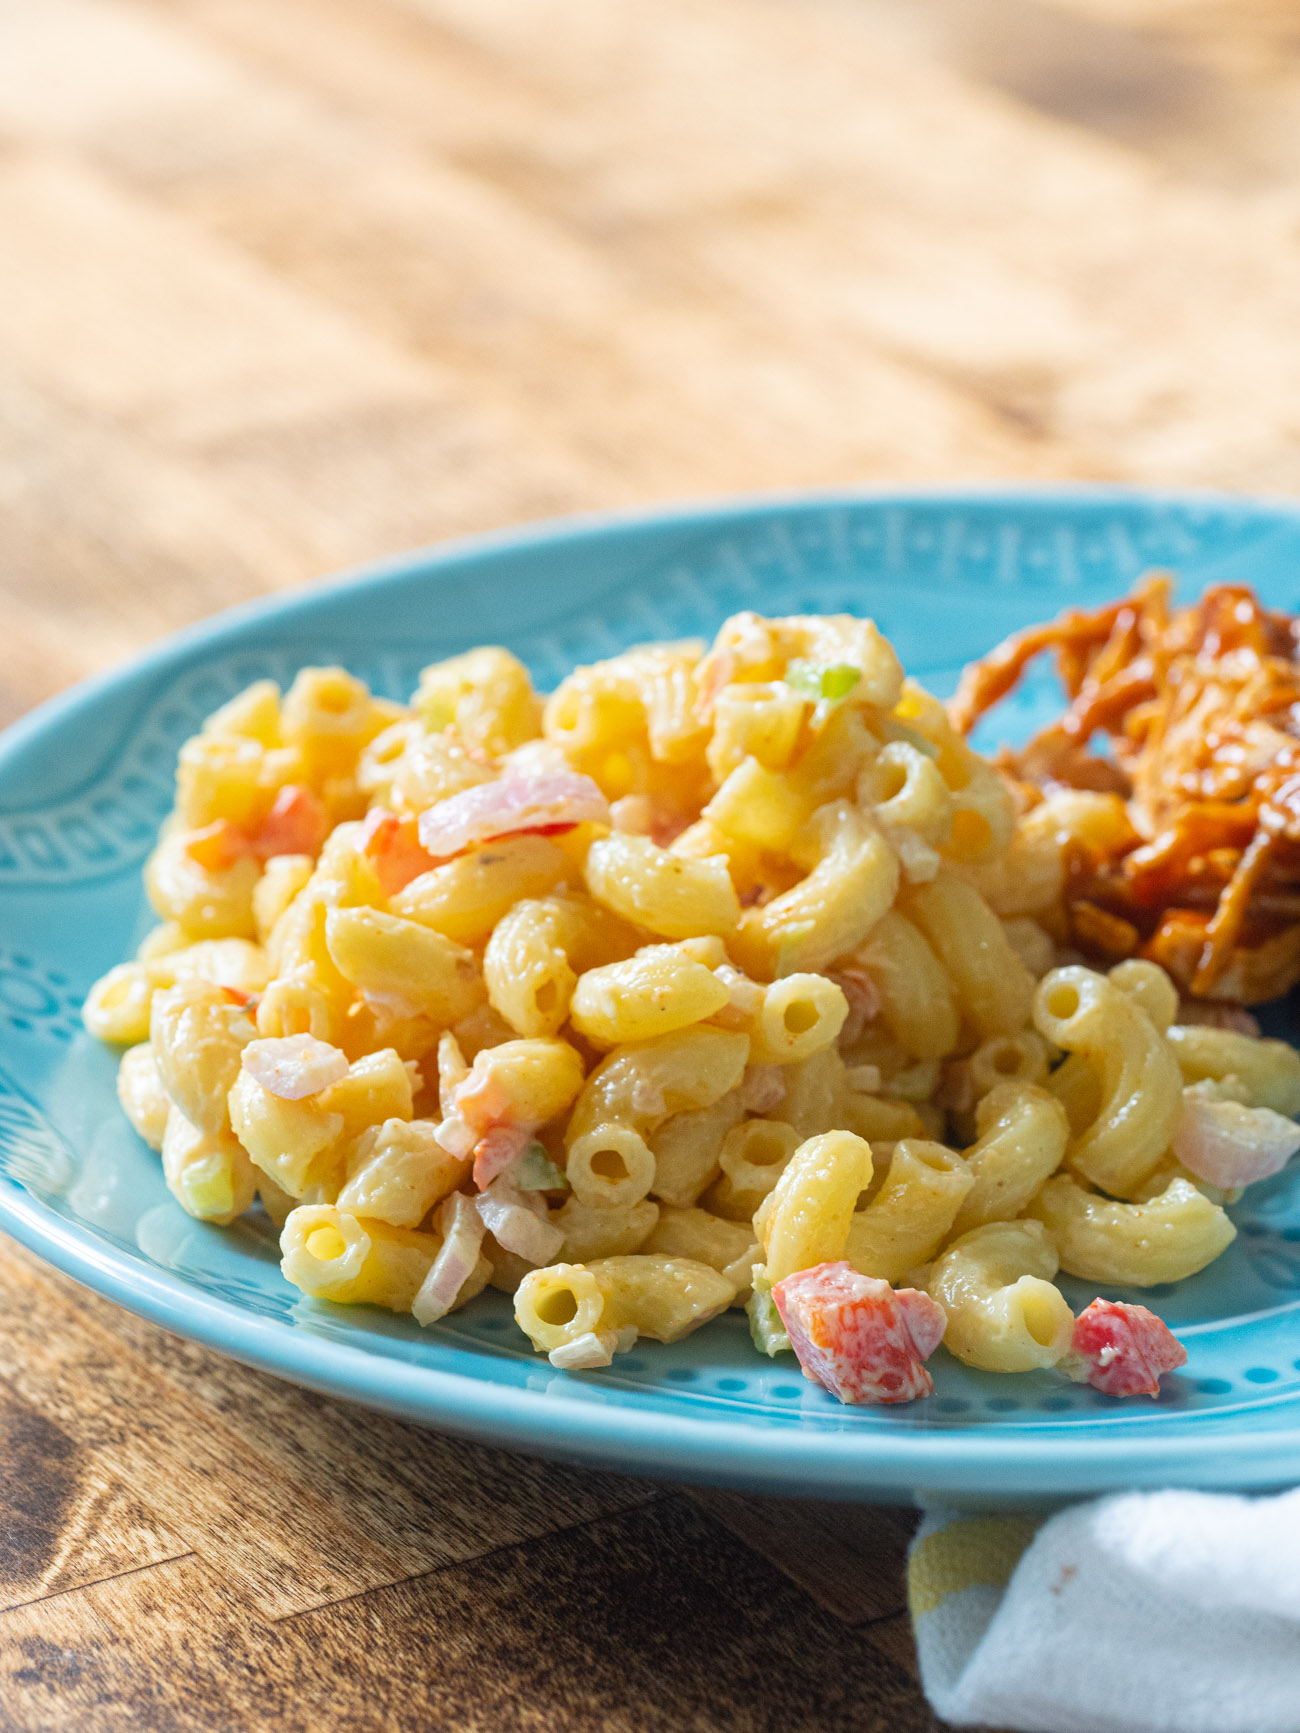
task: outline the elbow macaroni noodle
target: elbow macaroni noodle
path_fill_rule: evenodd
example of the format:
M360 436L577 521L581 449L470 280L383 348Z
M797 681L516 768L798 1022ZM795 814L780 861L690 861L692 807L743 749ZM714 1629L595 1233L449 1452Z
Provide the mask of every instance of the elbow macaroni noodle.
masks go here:
M284 1275L312 1299L380 1305L431 1325L491 1283L513 1292L520 1328L560 1370L603 1366L640 1335L669 1342L746 1302L766 1352L789 1344L775 1312L785 1278L832 1263L877 1283L920 1285L943 1312L948 1348L967 1364L999 1372L1053 1367L1068 1351L1073 1319L1054 1276L1150 1287L1203 1269L1234 1237L1219 1187L1183 1166L1185 1101L1215 1098L1286 1116L1300 1112L1300 1057L1283 1043L1179 1021L1178 990L1156 963L1131 958L1104 975L1059 957L1065 850L1107 840L1128 822L1115 796L1060 790L1021 814L1003 773L973 752L871 624L848 616L767 620L745 613L726 623L714 644L650 645L575 672L544 700L508 651L486 647L426 668L409 707L378 699L342 669L304 669L286 694L264 680L224 705L180 751L176 798L144 877L160 925L87 996L86 1028L122 1048L118 1098L184 1210L221 1225L260 1205L280 1228Z
M948 1321L944 1339L951 1352L967 1364L989 1371L1029 1371L1055 1365L1069 1349L1074 1320L1068 1304L1052 1280L1060 1265L1055 1245L1040 1221L992 1222L960 1236L935 1263L928 1284L929 1294L944 1308Z

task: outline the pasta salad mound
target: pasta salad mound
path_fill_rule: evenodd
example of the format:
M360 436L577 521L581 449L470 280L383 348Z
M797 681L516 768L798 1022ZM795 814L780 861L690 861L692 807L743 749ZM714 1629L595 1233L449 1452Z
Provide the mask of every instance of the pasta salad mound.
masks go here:
M730 1307L746 1307L757 1351L795 1354L807 1377L849 1403L903 1403L934 1389L926 1361L940 1343L965 1364L1003 1373L1051 1368L1117 1396L1156 1392L1186 1353L1146 1307L1098 1299L1076 1318L1054 1278L1141 1287L1191 1277L1234 1239L1224 1204L1300 1149L1300 1057L1285 1044L1189 1017L1168 972L1138 955L1096 970L1071 949L1070 850L1112 812L1113 793L1020 784L972 749L938 700L912 682L874 623L846 615L769 619L743 612L713 642L650 644L575 671L545 699L506 649L484 647L426 668L408 706L376 697L342 668L305 668L286 692L259 681L214 713L179 753L175 803L144 873L159 926L88 995L87 1029L122 1047L118 1096L184 1210L219 1225L261 1206L280 1229L284 1276L309 1297L386 1307L429 1327L491 1285L513 1295L519 1327L557 1369L602 1368L642 1336L672 1343Z

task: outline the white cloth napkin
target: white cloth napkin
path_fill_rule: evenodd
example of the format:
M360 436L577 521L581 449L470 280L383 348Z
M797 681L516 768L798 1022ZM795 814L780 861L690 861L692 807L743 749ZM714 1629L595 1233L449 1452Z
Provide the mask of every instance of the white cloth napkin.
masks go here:
M983 1725L1025 1733L1300 1733L1300 1494L1300 1490L1257 1498L1178 1491L1121 1494L1066 1509L1038 1525L1036 1519L930 1510L918 1531L909 1558L909 1590L924 1688L937 1714L958 1726Z

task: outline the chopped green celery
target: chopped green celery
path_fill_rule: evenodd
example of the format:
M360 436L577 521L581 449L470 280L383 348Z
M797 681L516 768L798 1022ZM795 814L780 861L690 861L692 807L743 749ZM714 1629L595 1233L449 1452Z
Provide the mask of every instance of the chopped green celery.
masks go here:
M849 696L862 679L861 671L849 664L820 665L804 660L795 659L789 663L783 677L784 683L800 696L810 701L837 704Z
M762 1266L755 1265L753 1294L746 1306L752 1339L756 1348L768 1357L773 1357L792 1348L771 1293L771 1284L761 1272Z
M823 670L821 680L821 697L831 702L839 702L848 697L861 680L861 671L848 664L835 664L827 667Z
M517 1189L527 1191L568 1190L568 1181L560 1169L553 1163L543 1145L535 1139L523 1152L511 1178Z

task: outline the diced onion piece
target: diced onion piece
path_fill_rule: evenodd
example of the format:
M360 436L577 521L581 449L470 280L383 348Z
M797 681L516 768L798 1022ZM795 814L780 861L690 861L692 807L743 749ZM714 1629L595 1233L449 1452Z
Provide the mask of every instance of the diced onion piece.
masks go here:
M606 1367L611 1364L615 1352L619 1351L619 1331L589 1331L552 1349L548 1355L549 1364L560 1370L582 1370Z
M453 857L466 849L498 837L527 831L569 827L584 821L609 822L609 804L594 780L577 772L561 771L530 775L508 774L496 780L458 792L419 815L419 841L431 856L442 859Z
M1187 1351L1158 1316L1141 1305L1095 1299L1076 1320L1070 1350L1057 1367L1076 1382L1086 1382L1103 1393L1119 1397L1140 1394L1158 1397L1160 1376L1186 1364Z
M438 1209L436 1224L443 1237L443 1243L412 1304L412 1313L422 1326L428 1326L448 1313L477 1264L486 1228L471 1198L462 1193L452 1193Z
M876 985L864 970L853 967L825 970L826 977L841 988L849 1005L849 1015L840 1034L841 1045L847 1047L856 1041L867 1025L875 1020L881 1010L881 998Z
M610 808L610 820L614 829L623 833L638 835L650 835L653 827L653 802L648 794L633 794L621 798L613 802Z
M475 1185L483 1192L495 1180L512 1168L532 1140L532 1132L525 1126L497 1125L490 1128L475 1145L473 1175Z
M362 989L357 997L375 1016L377 1027L382 1030L390 1026L393 1022L413 1018L420 1014L422 1007L420 1001L412 995L393 990Z
M741 1018L751 1020L757 1017L761 1011L765 989L728 963L724 962L715 969L718 978L729 990L729 1005Z
M455 1035L450 1031L445 1031L440 1038L437 1050L437 1063L439 1098L444 1114L449 1113L454 1105L454 1090L469 1076L469 1068Z
M780 1104L786 1097L786 1085L781 1066L757 1064L746 1069L741 1086L741 1101L746 1110L761 1116Z
M255 1039L243 1048L242 1067L266 1092L286 1100L301 1100L342 1080L349 1073L349 1062L341 1050L309 1034L297 1034L292 1036Z
M478 1133L457 1113L453 1112L443 1119L436 1128L435 1136L442 1147L450 1154L460 1159L468 1157L474 1150L479 1140Z
M558 1257L563 1244L564 1232L549 1221L544 1200L536 1193L521 1193L506 1180L498 1178L474 1200L481 1220L503 1249L514 1253L537 1268L543 1266Z
M483 1135L508 1119L512 1105L511 1098L499 1078L488 1069L476 1067L471 1068L464 1081L455 1088L451 1101L452 1110Z
M1183 1110L1171 1141L1173 1153L1188 1171L1216 1186L1227 1189L1243 1186L1279 1172L1300 1146L1300 1125L1269 1108L1248 1108L1235 1101L1213 1099L1193 1085L1183 1091Z
M805 1375L847 1403L899 1403L930 1395L935 1386L923 1364L942 1339L947 1318L941 1306L927 1295L911 1288L896 1291L885 1281L860 1275L844 1260L793 1273L774 1285L771 1294Z

